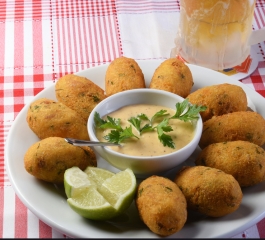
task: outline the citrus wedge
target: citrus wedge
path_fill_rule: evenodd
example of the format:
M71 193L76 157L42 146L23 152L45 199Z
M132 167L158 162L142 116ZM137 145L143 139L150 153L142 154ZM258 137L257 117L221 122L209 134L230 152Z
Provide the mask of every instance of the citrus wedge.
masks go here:
M120 212L122 212L129 207L134 197L136 189L136 179L134 174L132 170L131 169L127 169L119 172L112 177L107 179L103 182L101 186L98 187L98 191L102 194L111 205Z
M89 186L83 189L73 197L67 199L67 202L72 209L77 213L86 218L96 220L105 220L109 219L118 215L118 211L107 201L105 199L97 190L95 185L93 186Z
M72 196L72 195L77 189L84 188L91 185L95 185L95 183L90 181L92 181L92 180L88 178L87 174L77 167L73 167L66 170L64 176L64 186L66 195L68 198Z
M116 174L112 172L102 168L94 167L87 167L84 171L87 175L90 180L94 182L99 186L107 179L115 175Z
M76 167L74 167L65 171L65 190L68 194L67 202L72 209L83 217L95 220L107 220L120 214L126 210L131 204L134 198L137 186L136 182L136 178L132 170L128 169L119 172L115 174L104 169L92 167L88 167L85 171L77 171ZM69 176L72 174L77 176ZM70 190L66 188L69 188L70 185Z

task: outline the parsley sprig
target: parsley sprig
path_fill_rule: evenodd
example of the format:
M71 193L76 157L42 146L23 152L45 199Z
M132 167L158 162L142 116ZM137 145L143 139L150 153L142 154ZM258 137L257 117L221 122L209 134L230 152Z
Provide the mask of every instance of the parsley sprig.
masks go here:
M195 120L197 121L199 118L199 113L204 111L208 108L205 106L191 105L188 100L189 99L185 99L184 101L180 103L176 103L176 111L175 115L170 118L173 119L177 119L181 120L185 122L189 121L192 122Z
M168 125L169 120L168 118L164 118L160 123L155 126L154 125L153 123L155 119L168 116L169 115L166 110L161 110L155 114L151 119L148 118L146 114L142 114L138 115L135 117L131 117L128 121L136 128L140 135L145 132L152 131L156 130L158 135L159 140L161 141L164 146L169 146L167 147L175 148L175 145L171 137L171 136L165 134L165 132L168 132L173 131L172 127ZM141 128L142 122L142 120L149 122L147 123L142 127Z
M132 126L128 127L127 127L124 129L122 128L120 123L120 119L116 119L109 116L107 116L107 120L102 119L97 111L96 113L95 111L94 119L96 127L98 127L102 129L113 129L108 135L104 136L104 139L108 141L108 142L119 143L123 142L125 139L135 137L138 139L140 139L135 135L133 134L132 130Z
M124 129L121 126L120 119L116 119L109 116L107 116L105 120L100 117L99 113L95 112L94 119L96 127L103 129L112 129L108 135L104 136L104 139L110 142L117 143L121 143L126 139L134 137L139 139L132 131L132 125L138 131L140 136L145 132L156 131L158 135L158 138L163 145L171 148L175 148L175 144L170 135L165 133L173 131L172 127L168 124L170 119L179 119L186 122L188 121L192 123L193 122L198 120L199 116L198 117L199 112L207 110L205 106L190 105L187 98L184 101L175 105L176 109L176 113L171 117L167 118L168 115L167 110L161 110L156 113L149 119L147 115L142 113L135 117L131 117L128 121L132 124ZM160 119L159 118L163 120L156 125L154 125L155 120ZM145 124L142 122L146 122Z

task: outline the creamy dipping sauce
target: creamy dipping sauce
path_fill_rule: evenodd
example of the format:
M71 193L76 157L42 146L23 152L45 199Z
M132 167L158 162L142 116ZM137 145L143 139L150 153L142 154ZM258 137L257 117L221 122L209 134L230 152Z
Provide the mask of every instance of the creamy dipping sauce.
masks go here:
M157 131L145 132L140 136L138 131L132 125L132 132L140 139L133 138L127 139L120 144L123 146L114 146L108 147L113 150L123 154L135 156L141 156L145 157L149 156L156 156L168 154L173 152L184 147L193 139L195 131L195 126L189 122L185 122L178 119L170 119L168 124L172 127L173 131L164 133L171 136L175 144L175 149L163 145L160 141L158 137ZM169 114L166 118L172 117L175 113L175 110L168 108L156 105L142 104L136 104L123 107L107 115L113 118L118 119L119 117L121 124L122 128L128 127L132 124L127 120L142 113L147 115L149 119L156 113L161 110L166 110ZM103 137L107 135L112 129L108 129L104 130L97 128L96 131L96 135L99 141L106 141ZM155 126L163 120L162 118L158 118L153 124ZM143 127L147 122L142 122ZM104 115L103 119L107 119Z

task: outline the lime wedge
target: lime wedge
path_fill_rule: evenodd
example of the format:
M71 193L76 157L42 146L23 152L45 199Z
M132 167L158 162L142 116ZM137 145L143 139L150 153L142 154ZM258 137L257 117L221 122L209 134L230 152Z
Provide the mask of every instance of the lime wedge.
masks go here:
M95 220L107 220L116 216L122 213L130 206L134 199L137 185L135 176L131 169L127 169L116 174L104 169L93 167L88 167L84 172L76 167L72 167L65 172L64 180L65 186L65 191L68 197L67 202L72 209L83 217Z
M66 195L68 198L72 196L72 195L77 189L84 188L91 185L95 185L95 183L91 182L92 180L88 178L87 174L77 167L73 167L66 170L64 176L64 186Z
M81 189L84 191L81 191L72 198L67 198L67 202L72 209L77 213L86 218L96 220L106 220L118 215L118 211L108 202L105 199L101 194L97 191L96 186L88 186L88 187Z
M87 175L90 180L94 182L99 186L107 179L115 175L114 173L102 168L94 167L87 167L84 171Z
M122 212L129 207L134 197L136 189L136 179L134 174L132 170L130 169L126 169L126 170L119 172L112 177L105 180L99 188L98 186L98 190L109 202L111 204L119 211Z

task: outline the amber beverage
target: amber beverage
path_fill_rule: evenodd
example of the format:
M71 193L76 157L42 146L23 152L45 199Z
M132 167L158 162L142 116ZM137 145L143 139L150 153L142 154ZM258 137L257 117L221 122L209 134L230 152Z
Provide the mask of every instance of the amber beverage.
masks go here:
M250 47L249 40L252 30L252 26L255 4L256 0L180 0L180 16L179 27L175 41L176 48L172 48L171 57L179 56L183 58L186 62L210 68L216 70L221 70L234 67L241 64L250 55Z

